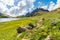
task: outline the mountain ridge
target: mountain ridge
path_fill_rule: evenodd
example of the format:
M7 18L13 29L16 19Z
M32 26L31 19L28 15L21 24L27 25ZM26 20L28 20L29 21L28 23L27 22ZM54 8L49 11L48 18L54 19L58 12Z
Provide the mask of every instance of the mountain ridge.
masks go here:
M34 10L30 13L29 12L25 15L28 16L35 16L42 13L42 12L45 13L43 12L48 12L50 11L42 8L38 8Z
M59 10L60 8L50 11L42 8L37 8L34 10L30 13L31 12L26 13L26 15L18 16L16 17L28 17L33 16L40 15L46 12L51 12ZM9 17L13 17L5 14L0 13L0 18L3 17L1 18Z

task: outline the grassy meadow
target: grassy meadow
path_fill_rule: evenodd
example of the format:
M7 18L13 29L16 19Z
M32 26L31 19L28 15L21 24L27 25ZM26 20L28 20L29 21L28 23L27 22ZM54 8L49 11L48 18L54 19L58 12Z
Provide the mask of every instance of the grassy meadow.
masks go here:
M47 12L43 14L38 16L28 17L22 18L24 19L17 20L6 22L0 22L0 40L45 40L47 36L51 34L53 39L54 40L60 40L60 10L58 9L57 11ZM37 22L42 26L37 29L38 28L34 28L31 30L26 31L19 34L18 32L17 34L17 28L21 26L26 26L30 23L35 24L33 23ZM41 18L45 18L46 19L42 22L39 22L39 21ZM57 25L53 25L51 24L52 22L56 24Z

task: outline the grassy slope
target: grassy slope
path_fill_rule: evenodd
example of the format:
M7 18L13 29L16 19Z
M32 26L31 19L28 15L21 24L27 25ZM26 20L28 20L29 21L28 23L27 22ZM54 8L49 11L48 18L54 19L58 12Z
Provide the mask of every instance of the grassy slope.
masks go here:
M53 34L53 39L56 40L60 40L60 32L59 28L58 30L59 26L54 27L51 32L51 28L50 25L52 21L53 20L48 20L51 19L55 18L57 22L58 20L57 19L60 18L60 12L58 8L58 11L48 12L50 13L44 13L43 15L31 17L26 17L25 19L21 20L17 20L9 22L6 22L0 23L0 40L4 40L2 39L9 40L26 40L24 39L29 40L31 38L33 40L43 40L48 36L46 35ZM41 24L39 25L42 25L42 27L38 29L35 28L31 30L29 30L25 32L21 33L21 34L22 35L18 34L16 30L19 26L24 26L30 24L28 23L33 23L37 21L37 22ZM38 22L38 20L40 20L41 17L44 17L45 19L46 20L42 23L43 22ZM36 30L37 30L37 32L33 32ZM19 35L20 35L18 38L16 37ZM49 28L49 29L48 30L48 28Z

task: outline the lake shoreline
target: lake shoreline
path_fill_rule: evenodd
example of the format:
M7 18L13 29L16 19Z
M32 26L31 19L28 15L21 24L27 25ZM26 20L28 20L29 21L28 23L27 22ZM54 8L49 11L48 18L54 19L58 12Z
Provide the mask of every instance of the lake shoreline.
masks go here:
M16 20L19 20L21 18L0 18L0 22L4 22Z

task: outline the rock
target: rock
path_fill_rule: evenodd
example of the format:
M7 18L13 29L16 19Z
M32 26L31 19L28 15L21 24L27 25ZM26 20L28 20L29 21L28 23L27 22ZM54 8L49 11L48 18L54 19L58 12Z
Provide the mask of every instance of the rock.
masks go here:
M17 30L17 34L18 33L24 32L29 29L23 27L19 27Z
M23 26L25 27L20 27L17 29L17 33L21 33L27 31L27 30L31 30L33 28L30 26Z

